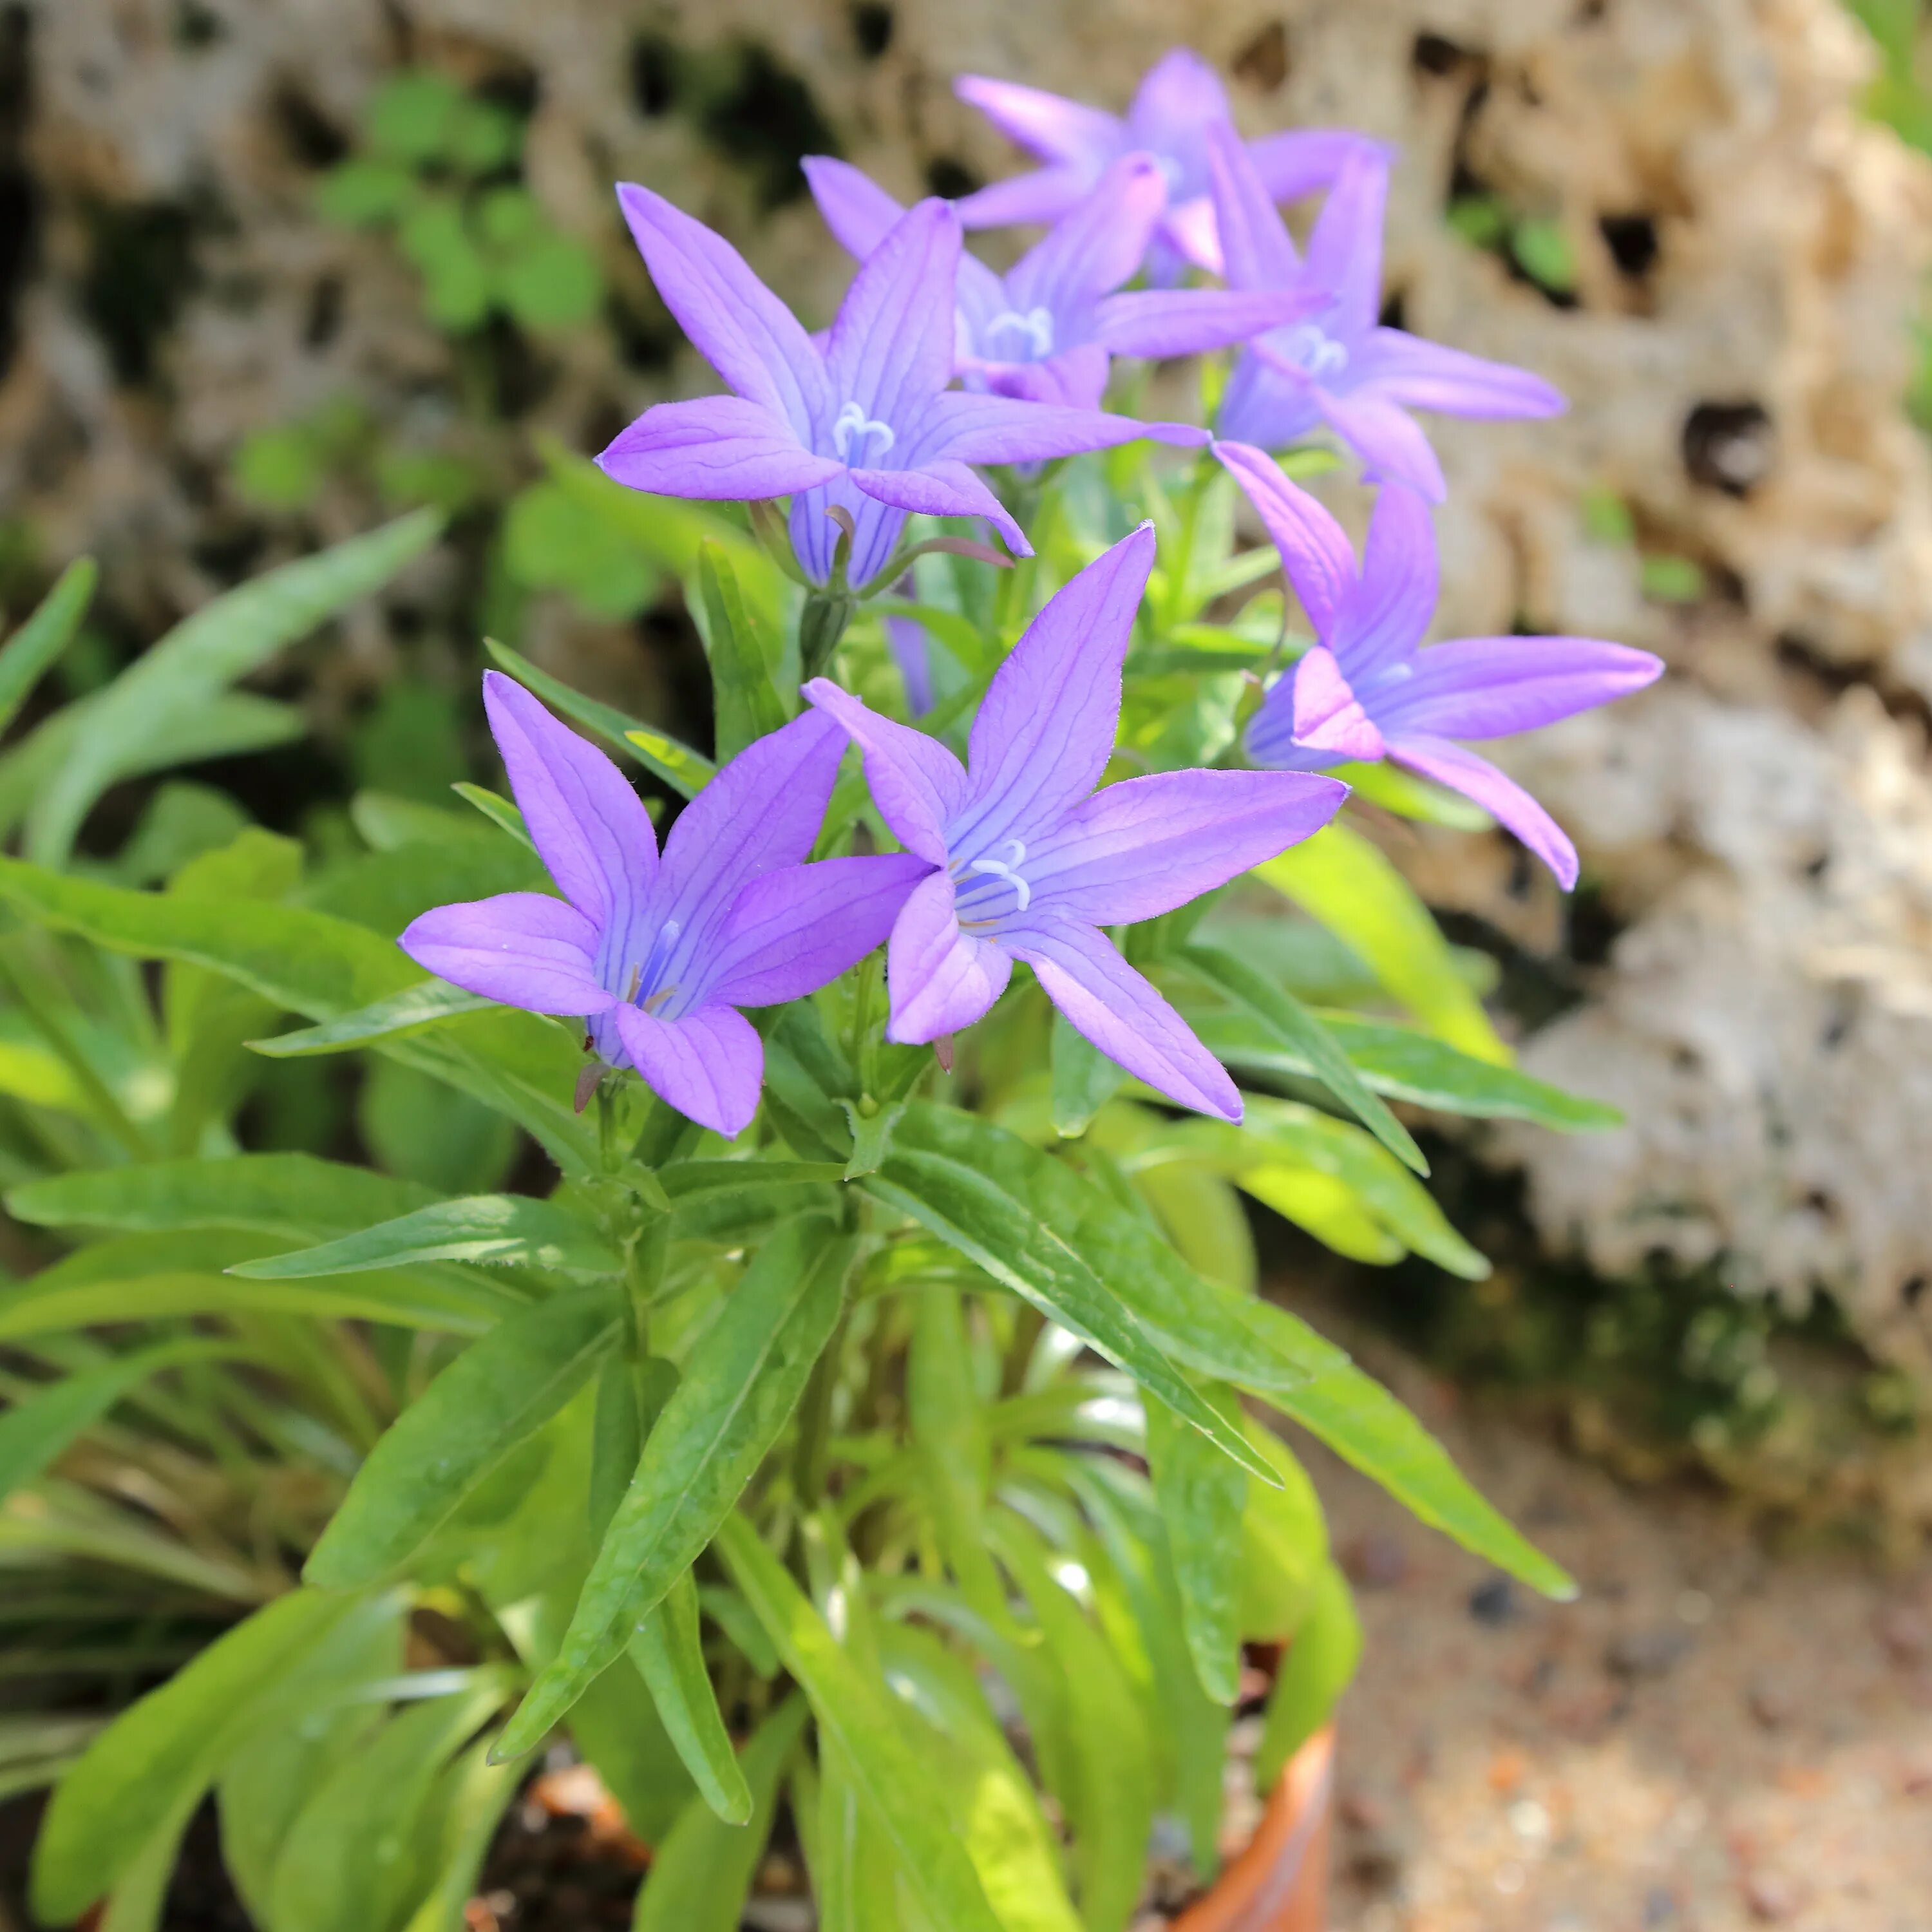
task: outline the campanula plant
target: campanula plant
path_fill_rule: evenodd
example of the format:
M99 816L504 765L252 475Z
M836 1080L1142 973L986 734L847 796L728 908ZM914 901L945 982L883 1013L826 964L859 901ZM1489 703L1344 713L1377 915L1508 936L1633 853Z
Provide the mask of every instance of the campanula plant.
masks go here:
M633 1922L644 1932L736 1925L774 1829L801 1849L820 1924L972 1932L1122 1932L1144 1904L1150 1846L1184 1842L1198 1887L1215 1881L1228 1779L1268 1792L1328 1721L1360 1650L1348 1593L1285 1424L1315 1436L1487 1562L1556 1598L1570 1580L1478 1494L1414 1415L1261 1287L1247 1202L1370 1263L1416 1253L1466 1280L1486 1270L1425 1189L1415 1109L1588 1127L1606 1113L1517 1074L1460 956L1349 810L1352 786L1386 811L1522 836L1570 884L1576 862L1539 811L1460 742L1534 726L1648 682L1655 661L1606 643L1530 638L1421 645L1434 607L1433 459L1404 409L1510 400L1538 413L1550 392L1376 326L1383 151L1358 136L1292 132L1243 148L1212 73L1180 52L1156 67L1124 119L1002 82L961 87L1048 166L968 200L899 208L854 170L814 162L812 186L859 266L818 334L713 230L650 187L619 195L659 295L728 392L650 406L601 454L652 568L679 576L710 663L716 738L709 752L580 694L497 643L482 703L506 787L461 785L462 808L357 801L376 851L248 904L59 870L78 797L0 875L19 918L245 994L250 1051L290 1064L359 1055L365 1084L399 1068L503 1122L520 1150L512 1190L457 1174L376 1199L355 1166L279 1156L214 1130L169 1150L103 1150L98 1171L12 1204L69 1235L88 1284L134 1278L140 1259L95 1238L136 1214L185 1244L146 1324L168 1346L170 1310L267 1309L358 1343L356 1374L379 1393L340 1497L287 1587L99 1734L53 1796L34 1868L41 1916L152 1927L181 1834L212 1792L236 1889L264 1932L455 1932L499 1820L543 1750L584 1760L652 1854ZM1117 361L1225 346L1240 358L1214 428L1106 410ZM1330 435L1382 487L1364 558L1285 471L1334 465ZM1024 219L1048 229L1004 279L962 252L962 227ZM1325 192L1306 259L1290 250L1276 202ZM81 1296L62 1304L72 1341L104 1304ZM1265 1681L1259 1745L1233 1716ZM1238 483L1270 542L1241 542Z

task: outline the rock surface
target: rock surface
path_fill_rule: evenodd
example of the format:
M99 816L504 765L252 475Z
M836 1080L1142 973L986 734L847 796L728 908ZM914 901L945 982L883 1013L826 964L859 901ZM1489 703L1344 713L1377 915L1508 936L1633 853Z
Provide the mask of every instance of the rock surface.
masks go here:
M1528 1065L1621 1102L1632 1124L1606 1140L1498 1136L1498 1156L1528 1167L1532 1209L1548 1238L1617 1270L1658 1252L1796 1299L1828 1284L1878 1353L1932 1366L1932 1219L1922 1208L1932 1129L1932 817L1922 724L1932 699L1932 465L1903 407L1920 284L1932 247L1932 178L1856 110L1869 53L1834 0L1388 0L1351 7L1221 0L1190 19L1250 129L1348 121L1402 144L1386 280L1409 328L1539 369L1575 398L1559 424L1439 426L1454 495L1442 517L1448 634L1532 627L1611 636L1660 650L1676 674L1651 695L1506 753L1580 835L1591 890L1577 920L1497 840L1406 838L1401 854L1435 901L1480 920L1583 996L1527 1044ZM841 272L796 184L796 155L832 142L900 193L959 189L1010 164L946 84L962 69L1016 76L1118 106L1174 32L1174 10L1153 0L984 0L946 9L884 0L664 0L646 12L595 0L50 0L0 7L0 95L28 106L0 138L0 197L27 244L0 261L0 496L54 554L99 548L119 600L145 622L184 607L275 543L228 494L223 468L241 434L353 389L400 434L442 434L452 407L448 345L422 320L411 274L386 243L325 226L310 208L316 169L339 154L371 86L400 63L426 61L530 103L527 176L555 218L604 254L616 326L539 345L498 342L494 374L520 422L584 447L653 394L703 386L626 248L608 191L614 176L650 179L734 236L807 314L828 312ZM1559 302L1444 224L1447 202L1478 194L1567 243L1575 285ZM325 535L368 520L352 498L316 512ZM1684 603L1654 593L1690 564L1705 587Z

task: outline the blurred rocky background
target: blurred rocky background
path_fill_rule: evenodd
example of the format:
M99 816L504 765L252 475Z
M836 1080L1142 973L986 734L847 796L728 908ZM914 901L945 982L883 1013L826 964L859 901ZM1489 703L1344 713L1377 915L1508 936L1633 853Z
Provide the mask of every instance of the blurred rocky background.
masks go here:
M828 316L842 279L796 169L804 153L842 152L902 194L961 193L1012 164L949 82L980 70L1120 105L1178 29L1222 68L1246 130L1347 122L1400 144L1385 296L1406 327L1548 375L1574 400L1556 425L1436 424L1453 490L1443 516L1446 634L1524 628L1607 635L1660 651L1672 674L1652 693L1504 752L1579 838L1586 883L1566 902L1505 842L1387 826L1390 846L1461 939L1492 955L1530 1070L1616 1101L1630 1124L1612 1136L1498 1135L1480 1155L1527 1182L1506 1210L1585 1279L1751 1312L1705 1330L1744 1407L1769 1324L1801 1324L1821 1287L1894 1420L1932 1370L1932 464L1912 415L1932 208L1916 81L1917 1L1721 0L1220 0L1182 12L1154 0L8 0L0 5L0 602L16 614L52 566L92 548L106 574L103 661L241 574L415 500L446 502L453 539L340 649L299 668L318 723L372 760L406 741L415 780L436 785L481 628L515 631L537 657L675 727L700 700L688 629L624 548L544 481L541 440L588 452L650 399L707 385L651 292L615 215L613 178L646 179L732 236L808 317ZM284 753L254 783L299 793L299 760ZM1696 1322L1663 1325L1681 1355Z

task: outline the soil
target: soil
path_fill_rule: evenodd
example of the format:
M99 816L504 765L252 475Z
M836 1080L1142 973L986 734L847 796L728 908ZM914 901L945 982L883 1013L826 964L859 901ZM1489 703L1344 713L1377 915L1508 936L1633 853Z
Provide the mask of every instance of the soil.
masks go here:
M1581 1594L1568 1606L1538 1600L1420 1526L1373 1486L1312 1444L1305 1447L1357 1591L1367 1637L1364 1668L1342 1711L1334 1932L1731 1932L1776 1925L1799 1932L1925 1932L1932 1924L1932 1563L1900 1568L1841 1548L1780 1549L1735 1502L1693 1487L1628 1489L1502 1414L1477 1411L1406 1361L1362 1342L1357 1352L1416 1408L1482 1489L1577 1578Z

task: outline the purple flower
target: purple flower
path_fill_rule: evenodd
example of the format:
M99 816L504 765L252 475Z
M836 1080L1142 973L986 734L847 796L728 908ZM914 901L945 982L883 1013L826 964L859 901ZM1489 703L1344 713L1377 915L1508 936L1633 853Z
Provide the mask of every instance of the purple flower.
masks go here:
M908 512L980 516L992 521L1016 554L1032 554L1018 525L969 464L1040 460L1153 436L1171 441L1203 442L1204 434L1178 425L1151 425L1090 410L1055 407L994 396L945 393L954 374L955 287L962 246L958 220L946 203L928 200L904 214L862 265L821 346L723 239L650 190L627 184L619 189L623 212L666 306L734 394L657 404L623 430L598 460L613 478L638 490L693 498L752 500L790 496L792 538L802 568L818 583L830 580L839 530L827 512L842 506L856 526L848 580L862 587L888 563Z
M722 769L675 820L660 857L645 807L616 766L509 679L491 671L484 679L489 722L531 837L563 898L521 892L431 910L412 922L398 943L419 965L465 989L532 1012L585 1018L596 1052L614 1066L633 1066L653 1091L691 1118L729 1137L742 1132L755 1112L763 1072L762 1041L737 1008L781 1003L823 986L883 940L924 866L904 856L843 858L805 865L832 789L844 742L830 722L810 712L752 745Z
M1006 986L1015 958L1029 963L1048 997L1080 1034L1132 1074L1185 1106L1238 1120L1242 1102L1224 1069L1100 928L1155 917L1212 890L1312 833L1334 814L1347 789L1336 782L1300 774L1197 770L1139 777L1096 791L1115 743L1124 656L1156 548L1153 528L1144 524L1068 583L1041 611L995 675L972 726L966 767L938 740L883 718L832 683L818 679L804 687L809 700L837 719L860 746L874 803L902 844L931 868L898 914L888 946L889 1037L901 1042L929 1042L967 1026L986 1012Z
M1563 636L1460 639L1418 650L1437 602L1437 555L1427 504L1400 484L1384 488L1376 506L1359 572L1348 538L1325 508L1286 478L1264 452L1240 445L1219 445L1216 451L1259 512L1318 640L1272 688L1248 728L1245 746L1253 762L1279 769L1314 770L1344 761L1390 759L1474 800L1544 860L1566 890L1574 886L1579 865L1570 841L1535 800L1504 774L1454 740L1500 737L1545 724L1642 688L1660 676L1664 665L1651 653L1609 642Z
M1094 188L1111 164L1131 153L1150 154L1162 174L1165 203L1155 234L1150 272L1156 283L1172 283L1189 263L1218 274L1222 267L1210 190L1207 136L1210 127L1232 128L1227 97L1213 68L1189 50L1174 49L1145 75L1126 117L1116 116L1034 88L979 76L963 76L954 83L958 98L977 108L1012 141L1048 164L1041 170L989 185L957 204L968 229L1057 221ZM1327 186L1348 154L1376 146L1353 131L1292 130L1251 142L1247 151L1275 200L1288 202Z
M1320 312L1252 342L1238 362L1222 401L1217 432L1223 437L1278 450L1324 423L1358 454L1370 476L1406 483L1435 502L1447 494L1441 466L1410 408L1479 418L1546 417L1567 406L1560 393L1534 375L1377 325L1388 165L1379 156L1360 153L1345 163L1310 236L1305 261L1288 234L1268 186L1239 142L1220 128L1210 130L1210 158L1227 280L1236 289L1301 288L1320 292Z
M1011 397L1084 409L1097 408L1106 388L1111 354L1168 358L1220 347L1290 321L1322 304L1319 294L1308 291L1160 290L1115 292L1137 272L1166 202L1166 182L1152 156L1136 153L1111 164L1097 184L1004 278L968 254L959 259L956 360L970 386ZM898 202L854 166L829 158L813 157L802 164L819 208L836 238L858 259L866 260L904 214Z

